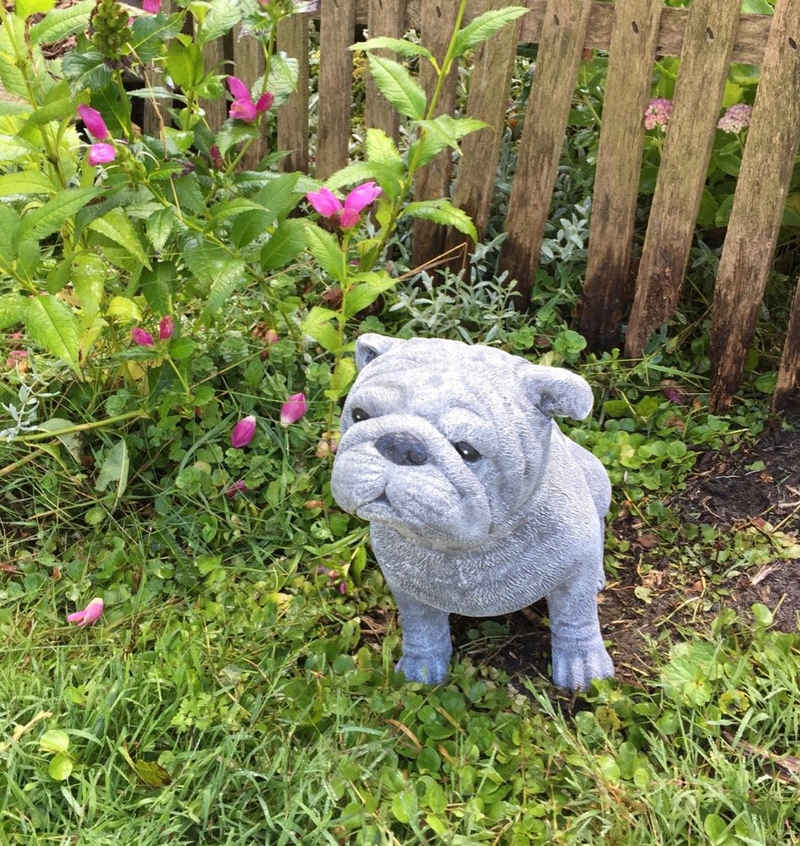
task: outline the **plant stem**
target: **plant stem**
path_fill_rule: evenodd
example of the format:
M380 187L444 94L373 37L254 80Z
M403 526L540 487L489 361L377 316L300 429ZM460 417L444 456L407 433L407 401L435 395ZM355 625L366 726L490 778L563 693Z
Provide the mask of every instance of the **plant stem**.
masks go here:
M63 435L84 431L107 427L116 423L139 418L149 417L149 413L145 411L139 410L118 415L99 421L75 425L61 429L18 438L13 440L25 443L32 443L38 441L59 437Z

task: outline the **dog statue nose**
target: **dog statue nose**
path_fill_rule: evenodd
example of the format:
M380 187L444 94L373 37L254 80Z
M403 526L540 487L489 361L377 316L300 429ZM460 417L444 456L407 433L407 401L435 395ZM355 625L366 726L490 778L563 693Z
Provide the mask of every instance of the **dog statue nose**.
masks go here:
M380 454L395 464L403 466L412 465L417 466L425 464L428 460L428 453L424 443L416 437L407 433L401 432L397 433L390 433L383 435L376 440L375 446Z

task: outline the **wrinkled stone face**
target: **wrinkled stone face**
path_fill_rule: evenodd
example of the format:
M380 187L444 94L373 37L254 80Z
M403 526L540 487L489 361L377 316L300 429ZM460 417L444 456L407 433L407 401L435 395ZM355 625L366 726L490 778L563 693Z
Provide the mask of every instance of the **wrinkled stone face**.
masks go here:
M496 349L437 339L417 339L397 343L362 368L345 404L341 423L342 435L333 468L332 491L341 508L372 522L382 522L427 547L437 549L476 549L505 535L522 519L524 506L535 489L548 455L551 421L523 396L518 370L522 360Z

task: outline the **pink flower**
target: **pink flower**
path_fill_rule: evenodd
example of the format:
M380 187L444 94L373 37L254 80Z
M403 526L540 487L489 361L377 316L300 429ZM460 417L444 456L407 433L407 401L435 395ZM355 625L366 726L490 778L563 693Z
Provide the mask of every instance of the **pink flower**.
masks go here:
M724 132L731 134L738 134L745 128L749 126L752 112L752 107L746 104L740 103L728 108L718 122L717 127Z
M382 189L373 181L369 181L355 188L347 195L343 204L328 188L324 187L315 192L308 192L306 196L311 205L318 213L327 218L336 217L342 228L350 228L359 222L359 213L382 193Z
M131 339L137 344L141 346L153 346L155 342L151 334L139 327L135 327L131 329Z
M248 491L248 487L243 480L238 480L229 486L224 492L227 497L231 498L235 497L237 493L241 492L244 493Z
M93 598L85 608L81 610L68 615L67 622L72 623L76 623L81 627L96 622L100 617L104 610L104 603L102 598Z
M256 419L254 415L249 415L238 422L234 427L231 433L230 440L232 447L239 449L243 448L251 442L254 436L256 428Z
M162 0L143 0L142 7L144 11L153 14L157 14L160 12Z
M91 166L95 166L101 164L105 164L114 161L116 154L116 150L112 145L105 143L96 143L90 146L88 157L88 161Z
M81 119L89 132L96 140L101 141L105 140L109 135L107 127L100 113L96 110L90 107L83 105L79 105L77 109Z
M671 100L664 98L656 98L649 102L644 115L644 127L649 130L659 127L666 127L672 112L673 104Z
M302 392L289 397L286 402L282 405L280 413L280 425L287 426L297 422L306 414L308 407L306 397Z
M272 106L275 97L269 92L262 94L258 101L254 103L247 85L240 79L234 76L229 76L227 80L228 87L234 98L229 114L231 118L238 119L248 122L253 122L259 113L266 111Z
M168 315L161 318L159 322L159 340L167 340L172 337L174 330L174 319Z

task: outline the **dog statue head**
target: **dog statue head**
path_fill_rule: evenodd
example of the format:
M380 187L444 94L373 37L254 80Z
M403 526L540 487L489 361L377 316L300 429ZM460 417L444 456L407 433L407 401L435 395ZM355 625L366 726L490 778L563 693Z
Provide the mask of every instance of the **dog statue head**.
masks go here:
M358 376L345 401L341 423L342 437L333 466L332 493L341 508L372 522L383 522L422 546L440 550L466 550L479 548L508 534L524 517L524 506L535 494L548 464L553 415L583 419L590 412L594 396L584 379L564 369L539 366L495 348L441 339L394 339L369 332L358 339L355 353Z

